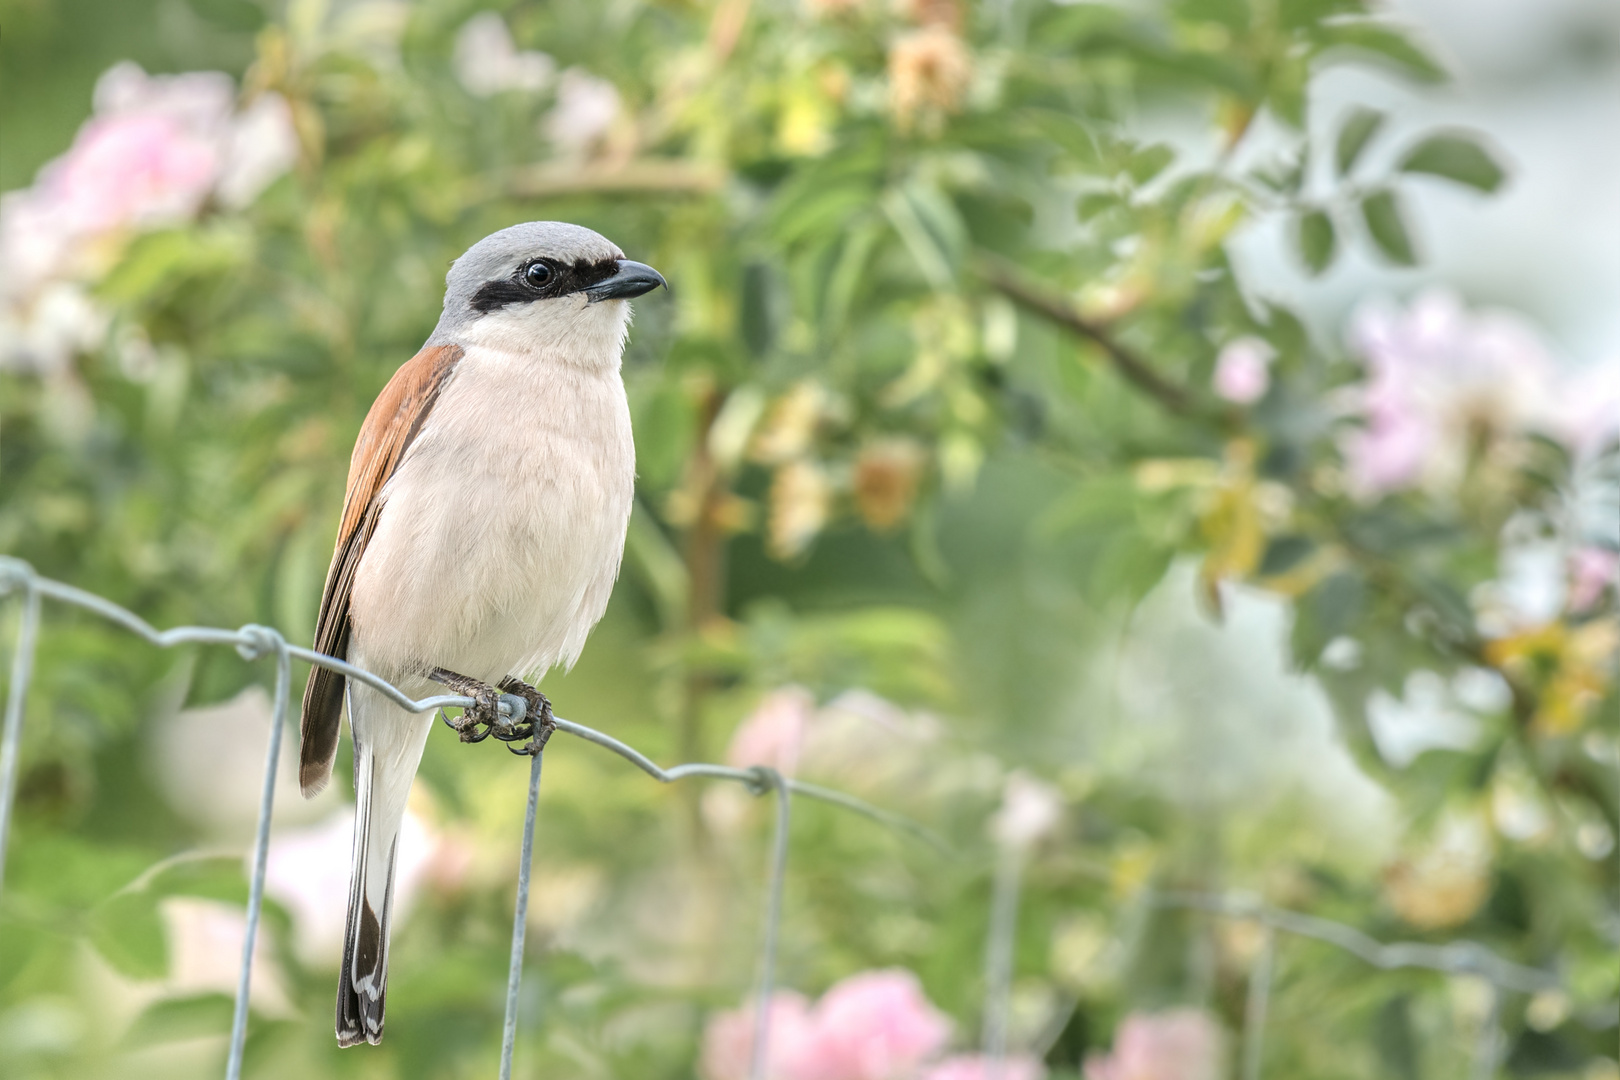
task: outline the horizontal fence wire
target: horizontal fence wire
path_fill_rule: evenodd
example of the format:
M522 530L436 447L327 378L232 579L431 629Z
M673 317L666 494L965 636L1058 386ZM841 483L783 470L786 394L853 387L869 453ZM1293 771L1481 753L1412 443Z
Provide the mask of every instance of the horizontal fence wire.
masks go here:
M290 660L295 658L345 675L377 689L412 713L474 705L472 697L451 694L414 699L379 676L334 657L289 644L275 629L251 624L234 631L192 625L160 631L134 613L95 594L37 575L25 561L0 555L0 596L21 590L23 602L0 743L0 897L19 762L22 724L44 598L87 610L162 648L186 644L230 645L249 661L274 654L277 662L274 706L252 865L241 971L238 980L226 1073L227 1080L240 1079L249 1008L249 985L262 904L277 767L290 696ZM688 763L665 769L626 743L584 725L553 716L556 728L620 755L662 783L703 777L741 783L754 796L777 792L777 811L771 857L757 1000L759 1009L751 1080L762 1080L767 1057L769 1005L774 989L774 969L786 865L790 796L802 796L847 810L946 850L944 841L920 824L835 790L790 779L767 767L740 768L706 763ZM532 757L508 980L500 1068L501 1080L510 1079L516 1033L530 877L543 754ZM498 709L511 723L522 720L526 704L522 698L503 693Z
M189 625L160 631L127 609L86 591L38 576L26 562L0 555L0 597L21 590L22 601L0 742L0 892L3 896L5 857L19 765L22 721L37 645L42 599L50 599L94 613L160 647L190 644L231 645L247 660L276 657L275 701L253 857L242 968L237 988L226 1080L239 1080L247 1023L250 974L262 901L276 769L290 697L290 660L298 659L364 682L412 713L474 704L472 697L450 694L414 699L375 674L338 659L287 643L275 629L251 624L234 631ZM1566 987L1556 973L1515 963L1470 939L1448 943L1380 942L1350 924L1276 907L1242 893L1146 890L1144 900L1152 906L1200 911L1219 917L1255 922L1264 929L1264 940L1251 969L1240 1059L1243 1080L1258 1080L1275 962L1275 935L1279 932L1330 944L1381 970L1424 969L1452 976L1477 976L1491 985L1491 1006L1480 1034L1471 1076L1495 1076L1501 1054L1500 1002L1504 991L1529 994ZM695 777L740 782L752 795L777 794L777 809L770 854L749 1078L764 1080L768 1064L769 1019L787 859L791 796L800 796L843 808L949 853L946 841L919 823L836 790L782 776L775 769L690 762L665 769L627 743L584 725L554 716L555 728L619 755L662 784ZM1007 1053L1005 1025L1012 987L1011 967L1023 857L1003 852L996 876L995 928L988 945L985 1049L997 1073ZM530 875L543 754L532 758L515 908L500 1068L500 1080L509 1080L516 1034ZM521 721L527 703L512 695L501 695L499 710L511 722ZM159 862L159 868L187 855Z
M1480 943L1468 940L1439 945L1416 942L1380 942L1348 924L1272 906L1249 894L1149 890L1144 899L1153 906L1205 912L1219 917L1256 923L1262 928L1262 944L1250 966L1240 1058L1242 1080L1260 1080L1266 1020L1275 968L1276 934L1280 932L1332 945L1381 970L1423 969L1453 977L1470 976L1486 980L1490 1003L1474 1044L1469 1080L1489 1080L1498 1074L1502 1041L1501 1018L1503 994L1510 992L1526 994L1566 989L1558 974L1505 960Z

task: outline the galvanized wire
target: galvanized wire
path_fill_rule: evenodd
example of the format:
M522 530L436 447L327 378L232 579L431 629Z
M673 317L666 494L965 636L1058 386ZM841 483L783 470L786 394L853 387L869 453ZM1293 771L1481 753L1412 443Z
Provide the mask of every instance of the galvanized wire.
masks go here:
M0 895L3 891L6 852L19 768L22 725L37 646L42 598L88 610L163 648L186 644L232 645L246 659L276 657L276 689L250 883L247 918L226 1075L229 1080L240 1077L249 1008L251 971L262 904L276 772L290 699L290 660L297 658L370 685L410 712L473 705L471 697L444 694L417 700L367 670L287 642L273 629L250 624L235 631L186 625L161 632L130 611L91 593L39 576L23 561L0 556L0 597L20 589L22 600L0 744ZM1557 974L1508 961L1476 942L1465 940L1442 945L1412 942L1381 943L1348 924L1274 907L1248 895L1154 891L1146 896L1153 905L1201 910L1224 917L1251 920L1265 928L1266 939L1252 972L1244 1027L1243 1080L1257 1080L1274 962L1274 935L1277 930L1331 944L1380 969L1416 968L1485 978L1492 988L1491 1006L1476 1045L1474 1076L1495 1076L1501 1054L1501 992L1531 993L1563 987ZM617 738L562 718L554 718L557 729L616 753L662 783L701 777L742 783L755 796L776 792L777 812L771 853L750 1078L763 1080L768 1062L769 1018L781 917L792 794L829 803L949 850L944 841L920 825L841 792L781 776L776 770L693 763L664 768ZM1005 1059L1014 942L1023 853L1005 850L997 872L987 963L984 1050L995 1068ZM516 1035L541 759L537 753L532 763L510 957L500 1077L509 1080ZM509 719L522 719L523 701L503 694L499 708Z
M3 730L0 734L0 895L3 895L5 863L4 857L8 842L11 812L14 802L20 755L21 728L32 667L40 612L40 594L30 573L23 578L24 596L13 660ZM16 581L15 567L0 563L0 594Z
M1242 1080L1260 1080L1264 1046L1264 1035L1275 963L1275 929L1267 925L1262 927L1261 945L1251 966L1245 1007L1243 1033Z
M750 1055L749 1080L766 1080L769 1057L771 1002L774 992L775 966L782 909L790 826L791 797L789 787L777 770L761 766L754 770L761 781L769 784L776 795L776 819L768 873L767 903L764 924L759 979L756 996L754 1037Z
M257 827L244 935L243 956L235 1004L226 1074L227 1080L240 1080L248 1018L252 964L262 906L276 778L290 692L290 661L287 644L281 634L267 627L249 626L241 632L256 639L254 645L238 644L237 651L245 659L252 660L272 651L276 658L275 693Z
M1150 893L1146 899L1158 906L1201 910L1229 917L1254 921L1268 927L1332 944L1383 970L1418 968L1450 974L1481 976L1499 988L1524 994L1561 988L1563 983L1557 974L1505 960L1477 942L1467 940L1441 945L1413 942L1381 943L1348 924L1266 905L1251 895L1172 891Z
M416 700L375 674L338 659L287 643L276 630L252 624L235 631L191 625L160 631L131 611L84 590L38 576L26 562L0 555L0 597L21 587L23 602L0 743L0 891L3 885L10 815L15 795L22 723L33 665L42 597L89 611L162 648L185 644L231 645L247 660L274 654L277 662L275 700L253 857L242 964L236 996L226 1072L227 1080L240 1080L250 1000L251 972L262 905L276 773L290 696L290 659L297 658L370 685L410 712L420 713L441 708L472 706L472 697L444 694ZM773 769L760 766L745 769L706 763L682 764L665 770L635 748L597 730L554 716L556 728L618 754L661 782L703 777L741 782L754 796L777 792L776 829L772 847L758 997L760 1017L755 1050L762 1064L768 1043L768 1005L773 992L790 819L790 795L798 795L835 805L944 848L944 842L921 825L837 791L784 778ZM500 1078L510 1079L515 1041L542 754L535 753L532 763L509 966ZM523 699L501 694L499 710L513 721L523 718Z
M499 1076L501 1080L510 1080L518 1019L518 1010L525 942L534 835L543 761L543 749L537 749L532 756L531 770L521 850L507 986Z
M1006 1059L1018 911L1025 854L1021 845L1004 844L999 847L997 863L993 878L991 911L985 958L986 994L980 1047L989 1065L987 1080L1001 1080Z

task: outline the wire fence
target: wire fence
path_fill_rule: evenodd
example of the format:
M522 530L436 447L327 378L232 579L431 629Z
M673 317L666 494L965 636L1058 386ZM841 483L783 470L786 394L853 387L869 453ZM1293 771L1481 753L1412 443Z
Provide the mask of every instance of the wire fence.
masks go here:
M163 648L186 644L229 645L248 661L275 658L275 695L251 865L245 934L225 1072L226 1080L240 1080L249 1014L249 987L264 891L276 777L289 709L293 658L329 669L378 689L402 707L415 713L474 704L463 695L439 695L417 700L372 673L341 660L290 644L276 629L250 623L235 631L190 625L160 631L129 610L84 590L39 576L26 562L0 555L0 597L21 591L20 613L0 741L0 899L4 894L5 860L19 773L22 724L38 641L44 598L89 611ZM1482 979L1492 988L1489 1009L1476 1041L1471 1079L1484 1080L1497 1074L1502 1049L1501 1008L1503 994L1564 989L1558 974L1506 960L1479 943L1380 943L1351 925L1271 906L1245 894L1146 890L1142 898L1152 906L1184 909L1258 924L1264 933L1250 970L1239 1058L1242 1080L1260 1080L1278 932L1328 943L1379 969L1413 968ZM845 809L949 851L944 840L920 824L839 791L783 776L773 768L690 763L663 768L629 745L595 729L556 716L555 728L623 757L661 783L703 777L740 783L753 795L775 794L776 811L767 871L766 904L758 965L749 1080L767 1080L770 1015L788 855L792 796L806 797ZM981 1044L989 1065L988 1080L998 1080L1010 1052L1008 1032L1020 892L1028 851L1009 846L1001 851L993 878L992 913L985 955L985 996ZM499 1077L510 1080L516 1039L534 837L544 753L532 754L514 912ZM522 721L527 703L516 695L501 695L500 712L511 723ZM1032 1049L1042 1056L1061 1033L1065 1012Z

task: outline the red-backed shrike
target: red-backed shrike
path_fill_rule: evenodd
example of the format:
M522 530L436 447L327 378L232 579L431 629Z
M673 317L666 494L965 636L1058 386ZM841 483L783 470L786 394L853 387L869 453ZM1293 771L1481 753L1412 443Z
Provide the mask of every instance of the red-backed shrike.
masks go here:
M537 221L505 229L478 242L450 267L442 317L421 351L398 370L369 411L353 451L336 551L325 584L315 638L316 649L370 670L418 698L438 682L477 699L457 726L465 740L548 735L549 703L523 679L574 661L604 611L619 568L633 498L634 448L620 365L630 317L629 300L665 283L660 275L587 228ZM346 935L336 1011L339 1044L381 1041L394 869L403 814L434 714L410 714L373 688L317 667L302 701L300 784L306 797L324 788L332 771L345 699L353 737L356 817ZM517 693L529 702L528 722L520 734L496 712L499 691Z

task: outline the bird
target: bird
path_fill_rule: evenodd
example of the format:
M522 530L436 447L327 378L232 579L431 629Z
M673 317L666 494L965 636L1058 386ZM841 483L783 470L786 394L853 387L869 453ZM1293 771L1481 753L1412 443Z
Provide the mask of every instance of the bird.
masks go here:
M631 316L630 300L667 284L662 276L590 229L562 222L528 222L500 230L473 244L448 270L442 315L421 349L398 369L371 405L353 449L335 550L323 589L314 640L316 650L376 674L417 699L439 684L474 698L453 725L465 741L529 738L524 750L537 753L551 729L551 704L530 681L555 666L572 666L603 613L618 573L634 497L635 451L621 364ZM354 747L355 821L347 916L335 1020L339 1046L380 1043L383 1033L395 861L408 797L434 715L409 712L374 687L318 665L312 671L302 702L299 778L304 797L316 796L331 778L345 705ZM523 700L525 723L515 724L498 712L503 691Z

